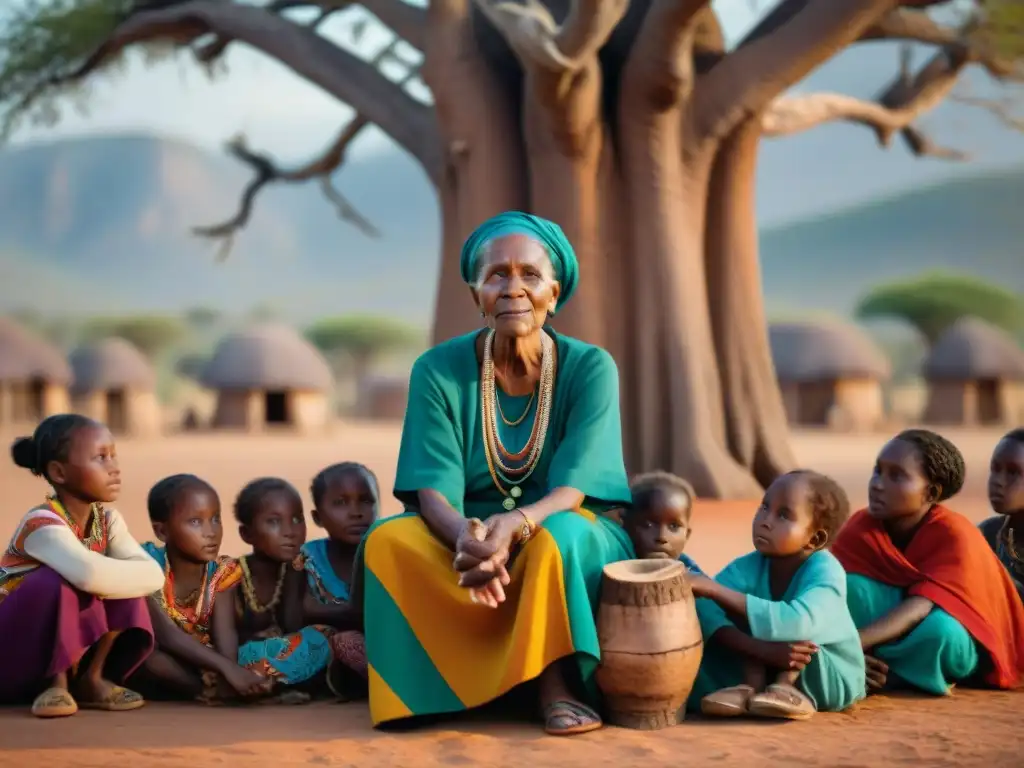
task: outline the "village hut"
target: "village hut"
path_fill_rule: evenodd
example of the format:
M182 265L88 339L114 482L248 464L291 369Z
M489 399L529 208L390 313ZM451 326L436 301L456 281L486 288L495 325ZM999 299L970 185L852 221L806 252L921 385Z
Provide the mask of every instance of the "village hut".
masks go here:
M113 433L139 436L153 435L161 431L162 415L156 392L156 374L151 364L137 348L123 338L107 338L79 347L68 357L75 377L71 390L72 401L75 411L106 424Z
M66 359L59 350L40 337L9 318L0 317L0 427L33 425L47 416L70 411L68 387L72 379L72 371Z
M923 366L923 374L928 383L928 396L924 421L935 424L956 424L972 426L1018 426L1024 422L1024 351L1012 337L1000 329L976 318L963 318L955 323L936 340Z
M891 375L891 367L887 358L866 334L856 326L835 321L776 323L769 327L770 344L777 377L790 423L797 425L816 425L851 430L869 430L878 427L884 418L884 397L882 385Z
M376 421L404 421L408 398L408 377L386 376L371 376L361 380L357 411L360 417Z
M213 420L213 427L257 431L269 427L284 427L306 432L323 429L330 423L331 413L330 399L334 383L329 365L317 349L286 325L268 324L254 327L228 336L222 340L201 377L205 386L217 392L217 402Z

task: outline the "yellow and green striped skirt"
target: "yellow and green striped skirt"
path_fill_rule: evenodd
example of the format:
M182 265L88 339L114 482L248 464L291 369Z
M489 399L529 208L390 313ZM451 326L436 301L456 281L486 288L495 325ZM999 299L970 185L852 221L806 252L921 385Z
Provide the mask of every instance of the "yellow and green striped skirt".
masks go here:
M587 689L593 694L593 675L600 658L595 620L602 570L606 564L633 557L632 545L618 524L584 510L553 514L514 557L506 601L495 609L473 603L467 590L458 586L450 551L433 536L419 514L407 513L379 521L368 533L363 545L364 575L363 593L371 717L374 725L416 716L454 713L478 707L539 676L553 661L574 656Z

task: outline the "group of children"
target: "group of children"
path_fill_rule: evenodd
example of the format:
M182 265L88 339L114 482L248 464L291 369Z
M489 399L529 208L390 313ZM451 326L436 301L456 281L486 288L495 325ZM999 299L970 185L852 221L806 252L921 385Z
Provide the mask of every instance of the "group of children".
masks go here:
M1018 686L1024 676L1024 431L1018 428L999 440L991 460L988 489L994 515L978 527L942 505L963 486L966 468L962 454L952 442L929 430L905 430L887 443L878 454L869 484L869 507L851 516L847 495L834 480L814 471L800 470L781 476L767 489L751 525L753 551L733 561L712 580L683 552L690 535L693 492L682 479L658 472L634 480L632 507L621 515L640 558L679 558L688 567L705 645L704 655L688 706L710 716L807 719L819 711L842 711L869 693L894 688L908 688L936 695L948 694L958 682L1006 689Z
M234 501L234 516L250 553L238 559L220 555L223 532L220 498L209 482L189 473L162 478L148 493L148 511L156 543L137 544L110 503L117 499L121 479L113 439L105 426L77 415L61 415L42 421L32 438L21 438L11 450L16 463L45 478L53 489L44 506L31 510L21 522L0 562L0 628L44 624L56 635L35 652L0 661L0 698L11 699L36 691L32 712L41 718L73 715L81 706L116 711L138 708L147 699L195 699L209 703L252 702L302 703L321 693L341 698L358 697L365 692L368 669L359 615L352 602L355 554L360 542L379 514L379 487L374 473L359 463L337 463L319 472L311 483L312 519L328 536L308 542L304 503L294 486L280 478L260 478L245 486ZM59 588L40 602L38 583L68 584L72 601ZM116 612L127 605L133 609L130 618L117 619ZM52 603L59 622L54 633L50 613ZM101 646L109 646L98 663L92 660ZM62 534L56 546L46 540ZM42 649L57 646L52 655Z
M191 473L168 476L150 490L147 506L156 543L138 544L111 505L121 482L114 441L106 427L80 415L50 417L12 447L14 461L47 480L54 493L23 518L0 562L0 629L23 638L0 662L0 697L34 696L33 713L41 717L68 716L81 706L116 711L138 708L146 698L185 698L209 702L303 702L321 693L350 699L364 694L369 670L361 630L356 549L379 514L380 492L374 473L358 463L334 464L311 481L312 520L327 536L308 542L303 501L294 487L278 477L253 480L237 495L233 512L250 553L238 559L220 555L223 530L220 500L213 486ZM1009 433L997 445L990 467L989 497L996 516L976 527L941 504L960 491L965 475L964 457L948 439L927 430L905 430L882 447L871 475L868 508L851 516L846 494L834 480L811 470L782 475L768 488L752 520L752 550L710 579L686 553L695 493L683 479L661 472L640 475L632 484L632 506L619 515L639 558L680 559L688 567L705 643L704 656L688 706L711 716L806 719L818 711L841 711L869 693L899 686L944 695L960 682L1015 687L1024 671L1024 429Z

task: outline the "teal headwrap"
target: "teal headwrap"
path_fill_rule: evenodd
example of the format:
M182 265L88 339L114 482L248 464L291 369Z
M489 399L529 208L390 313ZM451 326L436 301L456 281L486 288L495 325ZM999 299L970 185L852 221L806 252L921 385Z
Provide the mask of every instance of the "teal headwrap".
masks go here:
M528 236L542 244L550 255L555 277L561 289L556 309L560 309L571 297L577 287L579 276L579 265L573 248L560 227L555 223L540 217L516 211L508 211L495 216L479 225L462 246L460 266L462 278L468 284L474 283L478 275L479 261L482 247L491 240L509 235L518 234Z

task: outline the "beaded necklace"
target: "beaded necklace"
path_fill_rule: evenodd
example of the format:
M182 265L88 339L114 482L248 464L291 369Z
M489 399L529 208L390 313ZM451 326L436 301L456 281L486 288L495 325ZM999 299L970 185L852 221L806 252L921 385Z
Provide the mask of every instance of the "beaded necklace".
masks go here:
M288 563L281 563L279 573L273 594L270 600L265 605L259 602L247 560L247 556L243 556L239 561L242 577L243 594L248 609L255 614L263 614L275 610L280 603L287 571Z
M92 503L90 507L90 516L88 536L85 532L71 516L55 494L47 496L47 501L52 511L59 515L83 544L91 550L96 545L105 544L106 527L104 523L105 512L101 504L97 502Z
M204 566L202 580L198 590L189 594L184 600L179 602L175 593L173 569L172 571L169 558L165 552L164 565L165 579L164 586L160 596L162 606L169 617L179 625L188 624L201 624L203 610L208 586L209 566ZM191 609L187 606L194 601L194 605ZM187 614L190 609L193 615Z
M550 419L555 372L554 353L554 342L548 334L542 332L542 356L540 380L536 391L537 407L530 436L523 449L515 453L508 451L501 440L497 420L500 410L494 371L493 346L495 331L491 330L485 339L480 385L481 418L485 456L492 481L505 498L501 505L508 511L514 510L522 493L521 485L536 469L544 448ZM522 423L531 410L532 397L521 419L511 425L502 413L501 420L510 426Z
M998 537L1011 562L1012 569L1020 575L1024 575L1024 558L1018 552L1015 547L1014 532L1010 524L1010 517L1006 516L1000 529Z

